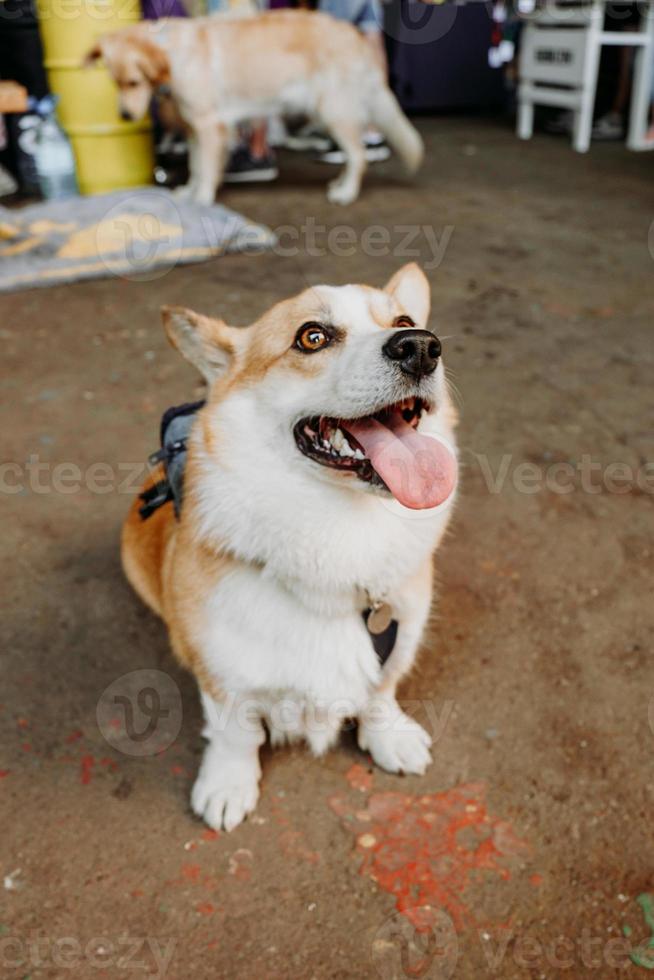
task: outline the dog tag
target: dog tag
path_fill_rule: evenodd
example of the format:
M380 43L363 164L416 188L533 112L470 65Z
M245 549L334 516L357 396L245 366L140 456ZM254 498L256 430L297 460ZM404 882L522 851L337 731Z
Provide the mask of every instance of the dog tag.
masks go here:
M371 629L371 621L375 615L381 613L382 609L378 607L372 607L363 611L362 615L370 636L372 644L380 664L383 667L395 647L398 631L398 621L392 618L391 607L386 603L382 603L383 609L388 611L388 616L377 615L376 630ZM378 630L379 624L386 624L383 630Z
M385 632L391 624L393 618L392 609L389 603L383 601L374 604L370 610L366 622L367 627L370 633L374 635L379 635Z

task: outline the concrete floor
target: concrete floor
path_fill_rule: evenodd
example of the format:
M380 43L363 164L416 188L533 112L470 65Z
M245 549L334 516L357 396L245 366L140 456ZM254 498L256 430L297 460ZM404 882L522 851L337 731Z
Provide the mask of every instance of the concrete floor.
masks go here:
M226 257L144 282L108 280L2 297L2 456L23 466L31 453L52 467L21 493L3 493L2 661L0 792L0 974L4 977L130 977L211 978L607 977L647 975L628 955L651 934L636 898L654 889L652 833L654 721L652 575L654 567L653 472L645 481L643 466L651 456L653 343L653 156L628 154L621 145L596 146L582 158L562 140L540 137L525 145L496 123L465 120L424 120L428 159L415 184L405 180L393 162L373 168L359 202L345 211L330 207L323 196L327 168L288 157L277 185L224 191L224 202L273 227L349 223L358 239L370 224L390 229L389 255L312 254L324 246L324 231L291 256ZM263 753L263 791L257 815L231 835L209 834L188 812L188 795L201 753L200 714L194 683L173 664L163 627L137 601L122 578L118 557L118 529L131 497L125 484L103 493L55 491L52 466L64 462L113 466L139 464L156 445L161 410L195 395L197 381L165 341L157 316L160 303L186 304L242 324L309 281L382 283L405 260L432 262L434 236L447 245L440 265L431 267L435 327L460 396L463 491L451 535L440 553L438 618L403 697L441 728L433 766L424 778L396 778L371 768L347 732L339 749L318 762L299 749ZM167 751L141 758L126 755L103 738L96 719L97 702L109 684L135 669L163 669L182 692L182 730ZM402 225L422 226L407 256Z

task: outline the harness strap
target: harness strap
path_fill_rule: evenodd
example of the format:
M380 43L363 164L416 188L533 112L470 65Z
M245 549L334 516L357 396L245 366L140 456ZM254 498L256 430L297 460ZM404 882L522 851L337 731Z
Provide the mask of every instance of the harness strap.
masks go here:
M140 498L143 502L139 510L140 516L144 520L151 516L155 511L169 502L173 502L176 517L179 518L182 506L184 477L187 449L187 441L197 413L205 404L204 400L175 406L166 410L161 419L160 432L161 448L149 456L148 461L152 467L163 463L164 476L151 487L141 493Z

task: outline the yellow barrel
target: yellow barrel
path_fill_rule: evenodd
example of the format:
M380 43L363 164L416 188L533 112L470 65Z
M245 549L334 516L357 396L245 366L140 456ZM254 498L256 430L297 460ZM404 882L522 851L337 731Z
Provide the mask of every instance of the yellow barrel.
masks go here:
M79 189L82 194L100 193L122 188L151 183L154 163L150 120L124 123L118 115L118 93L115 84L100 61L90 68L82 68L83 59L99 36L126 26L140 19L140 0L38 0L39 22L51 92L59 96L58 116L72 143L75 154Z

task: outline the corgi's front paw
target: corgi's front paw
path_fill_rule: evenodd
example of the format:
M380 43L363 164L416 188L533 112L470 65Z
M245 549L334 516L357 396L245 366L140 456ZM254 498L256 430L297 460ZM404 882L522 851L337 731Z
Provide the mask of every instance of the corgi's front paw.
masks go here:
M217 772L205 771L203 765L194 785L191 796L191 806L195 814L203 819L212 829L230 831L236 827L255 809L259 795L259 774L257 770L240 772L225 770Z
M367 725L364 719L360 722L358 732L358 744L363 751L369 751L375 763L381 768L392 773L398 773L423 775L432 761L430 750L432 742L431 738L424 728L399 709L398 714L383 727Z

